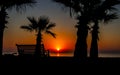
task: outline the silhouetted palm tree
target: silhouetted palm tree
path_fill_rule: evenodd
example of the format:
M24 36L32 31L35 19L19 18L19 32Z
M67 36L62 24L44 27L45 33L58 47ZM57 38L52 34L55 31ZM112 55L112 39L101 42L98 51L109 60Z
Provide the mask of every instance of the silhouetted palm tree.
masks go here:
M88 24L94 23L94 25L92 29L93 29L92 32L92 40L90 54L91 57L98 57L98 46L97 42L98 40L98 36L99 30L98 32L99 27L98 25L100 21L108 22L109 21L113 19L116 19L117 17L115 13L110 11L116 9L112 6L116 6L114 5L119 4L119 0L52 0L54 1L62 4L65 5L65 6L70 8L70 15L72 15L72 13L76 13L78 17L78 21L79 21L77 26L76 27L78 28L77 35L77 40L75 48L74 57L80 58L84 58L87 57L87 46L86 39L88 34L88 30L89 30Z
M4 30L6 26L4 25L8 23L6 19L8 16L8 15L4 9L1 9L0 14L0 56L2 56L2 51L3 47L2 49L3 45L3 36Z
M44 32L51 35L55 38L55 33L51 32L50 30L54 27L56 26L55 23L50 22L48 17L42 16L40 16L37 21L34 17L28 17L28 19L30 22L30 24L21 26L21 28L27 30L31 32L31 31L35 31L37 33L36 44L35 55L38 56L42 57L44 54L43 54L41 49L42 41L42 33Z
M75 47L74 56L76 58L86 58L87 56L87 43L88 29L89 29L88 25L90 21L90 14L92 13L89 13L92 8L91 5L92 7L92 1L93 1L95 0L90 1L92 0L52 0L54 1L62 4L65 5L65 6L70 8L70 16L75 13L75 16L77 16L77 20L78 20L77 26L76 26L78 30L77 33L77 39Z
M25 9L27 5L28 6L31 6L34 2L35 4L35 0L0 0L0 10L1 8L0 13L0 57L2 55L3 45L3 36L5 28L7 23L7 19L8 15L6 11L7 9L16 8L17 11L20 11L20 9Z
M93 6L93 10L89 11L93 13L91 15L92 19L91 17L92 22L94 22L94 26L92 28L92 39L90 51L90 57L93 58L98 58L98 43L99 35L98 37L99 29L99 22L100 22L104 21L102 22L107 23L110 21L114 19L117 19L118 18L116 13L114 11L118 10L116 8L115 6L114 8L115 5L120 4L120 1L118 0L106 0L102 1L104 0L99 0L99 4L98 2L94 8Z

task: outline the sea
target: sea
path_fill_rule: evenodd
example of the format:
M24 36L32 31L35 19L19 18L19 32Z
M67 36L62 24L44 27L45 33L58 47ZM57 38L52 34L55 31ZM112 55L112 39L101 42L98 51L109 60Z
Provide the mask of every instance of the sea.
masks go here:
M74 52L65 53L61 53L57 52L59 53L55 52L57 53L50 53L50 56L53 57L73 57L74 56ZM110 58L108 57L113 58L120 58L120 53L114 54L116 53L111 54L113 53L99 53L99 55L97 56L104 58L105 56L105 58L107 57ZM3 55L6 54L14 54L16 57L18 54L19 53L9 52L4 52ZM89 53L88 56L89 58Z
M75 55L72 53L50 53L50 56L53 57L73 57ZM104 57L107 58L105 57L110 58L120 58L120 54L116 54L104 53L99 53L99 55L97 56L104 58ZM88 56L89 58L89 55Z

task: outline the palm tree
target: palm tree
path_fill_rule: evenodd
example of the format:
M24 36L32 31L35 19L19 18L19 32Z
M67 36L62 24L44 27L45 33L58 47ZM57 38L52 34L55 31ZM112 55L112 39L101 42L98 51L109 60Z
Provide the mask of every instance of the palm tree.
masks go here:
M35 0L0 0L0 10L1 8L0 13L0 56L2 56L3 44L3 36L5 28L7 23L7 19L8 15L6 11L7 9L16 8L17 11L20 11L20 9L25 9L27 5L28 6L31 6L34 2L35 4Z
M102 21L107 22L113 20L111 19L116 19L117 17L116 13L112 12L112 11L116 9L112 6L114 6L120 3L119 0L52 0L54 1L62 4L65 5L65 6L70 8L70 16L73 12L77 14L78 18L77 18L79 22L78 21L77 29L78 27L77 36L77 40L75 48L74 57L79 57L77 58L83 57L83 58L87 56L87 45L86 40L88 33L88 24L92 23L90 22L94 23L94 25L92 29L93 29L92 32L92 40L90 52L90 57L98 57L98 43L97 45L98 40L98 36L99 30L98 32L99 27L99 25L98 27L100 21Z
M8 23L6 19L7 17L8 19L8 15L7 12L3 9L1 9L0 14L0 56L2 56L2 52L3 42L3 37L4 29L7 27L4 25Z
M87 44L86 39L88 31L87 23L89 23L84 19L86 19L84 15L83 16L84 8L80 7L79 3L80 5L80 0L52 0L55 2L62 4L66 7L69 7L70 9L70 16L72 17L74 13L78 16L77 20L79 21L77 25L77 30L78 28L77 35L77 39L75 47L74 56L76 58L86 58L87 56ZM83 6L85 5L83 4L82 4ZM79 15L80 12L81 15ZM82 10L83 8L83 12Z
M94 26L92 28L92 39L90 51L90 57L93 58L98 58L98 45L99 35L98 37L99 29L99 22L103 21L104 23L108 23L110 21L114 19L117 19L118 18L116 13L112 11L116 11L117 9L113 6L120 4L120 1L118 0L107 0L103 1L101 0L97 5L97 6L93 8L95 9L91 12L93 12L91 16L92 16L92 21L94 22Z
M94 4L98 1L92 0L52 0L54 1L62 4L65 5L65 6L70 8L70 16L74 14L74 12L76 17L77 15L77 19L78 21L77 26L76 26L78 30L77 33L77 39L75 47L74 56L76 58L86 58L87 56L87 40L86 40L88 35L88 31L89 29L88 24L89 24L91 20L90 17L91 19L90 14L92 13L87 13L91 11L93 4L94 2Z
M55 33L51 32L50 30L54 27L56 26L55 23L50 22L48 17L44 16L40 16L37 21L34 17L30 17L26 18L30 21L30 24L21 26L21 28L27 30L31 32L34 31L37 33L36 44L35 54L36 56L40 56L41 57L45 55L41 52L43 52L41 48L42 42L42 33L44 32L51 35L55 38Z

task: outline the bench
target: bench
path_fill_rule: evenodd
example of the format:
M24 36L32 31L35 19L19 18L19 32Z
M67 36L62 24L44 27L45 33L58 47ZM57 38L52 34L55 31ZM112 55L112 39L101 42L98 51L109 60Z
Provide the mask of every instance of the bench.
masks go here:
M30 44L16 44L19 56L20 55L34 55L35 51L36 45ZM43 50L41 51L44 51L44 55L48 57L49 55L49 50L45 50L44 47L44 45L41 46L43 46Z

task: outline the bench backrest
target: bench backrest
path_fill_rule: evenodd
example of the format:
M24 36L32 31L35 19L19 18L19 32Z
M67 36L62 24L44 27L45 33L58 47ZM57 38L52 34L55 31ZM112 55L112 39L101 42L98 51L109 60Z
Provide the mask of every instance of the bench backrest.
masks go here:
M22 45L23 44L20 45L16 44L18 51L19 55L24 54L34 54L35 50L35 45L24 45L26 44Z
M19 55L27 55L25 54L33 55L35 52L36 45L28 44L18 44L20 45L16 44ZM45 54L45 55L49 56L49 51L44 50Z

